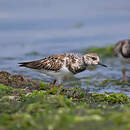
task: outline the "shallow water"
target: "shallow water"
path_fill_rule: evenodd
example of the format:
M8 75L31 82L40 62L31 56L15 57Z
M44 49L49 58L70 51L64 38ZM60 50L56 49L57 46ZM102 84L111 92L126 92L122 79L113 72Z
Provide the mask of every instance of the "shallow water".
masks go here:
M105 46L115 44L118 40L130 38L130 0L125 0L125 2L121 0L111 0L107 1L103 0L98 1L94 0L89 1L89 0L68 0L24 0L20 1L16 0L0 0L0 70L5 70L13 73L25 75L27 77L36 78L42 80L49 81L46 78L28 69L22 69L18 67L17 63L23 61L33 60L42 58L45 56L62 53L70 52L79 53L83 49L93 46ZM86 71L77 75L78 78L81 78L81 86L85 88L90 88L90 91L95 92L121 92L125 93L130 96L129 90L129 86L126 86L127 89L118 88L118 86L109 86L104 88L100 88L93 86L87 86L83 83L87 81L81 77L91 76L91 80L103 80L107 78L114 79L120 79L122 78L120 70L121 70L120 63L114 60L109 60L103 61L109 64L110 68L103 68L99 67L94 71Z

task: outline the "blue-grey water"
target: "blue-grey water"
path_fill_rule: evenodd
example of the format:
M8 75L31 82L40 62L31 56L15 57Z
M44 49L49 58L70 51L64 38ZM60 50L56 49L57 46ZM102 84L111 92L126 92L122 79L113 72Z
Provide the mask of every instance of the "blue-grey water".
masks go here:
M19 68L17 63L22 61L26 61L39 59L49 55L71 52L78 53L83 49L93 46L104 46L111 45L115 44L118 40L130 38L130 0L108 0L110 1L102 0L79 0L20 0L0 0L0 71L5 70L15 74L21 74L27 77L48 81L48 79L28 69L23 68ZM86 79L81 77L87 77L91 76L94 77L90 80L97 80L101 81L107 78L114 79L122 79L120 63L117 60L113 59L105 62L111 67L106 69L106 68L99 67L93 71L86 71L77 75L78 78L81 78L81 86L85 88L90 88L90 92L120 92L125 93L130 96L130 86L124 86L127 88L122 88L118 86L114 86L110 85L104 88L102 87L97 87L92 85L88 86L85 85ZM128 75L130 72L128 70Z

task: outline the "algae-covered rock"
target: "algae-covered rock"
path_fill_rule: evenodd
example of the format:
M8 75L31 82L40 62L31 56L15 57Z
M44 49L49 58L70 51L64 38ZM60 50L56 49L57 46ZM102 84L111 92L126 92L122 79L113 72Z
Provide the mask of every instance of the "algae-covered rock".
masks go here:
M109 94L108 93L102 94L93 94L88 96L88 98L87 99L85 95L83 96L77 96L67 97L66 92L68 91L67 90L63 92L62 87L59 92L58 88L55 89L55 93L52 93L48 90L34 90L29 92L29 93L23 91L22 92L20 87L19 91L19 95L15 97L14 89L19 89L17 88L11 89L11 87L5 86L4 85L0 88L3 90L8 89L9 87L9 91L5 96L9 98L9 100L8 100L4 98L0 101L0 114L1 112L0 121L0 128L3 129L31 129L31 130L35 129L39 130L54 129L61 130L61 128L64 130L68 129L72 130L77 129L90 129L88 130L94 129L101 130L118 129L123 128L121 129L129 130L130 126L129 127L130 119L129 121L130 115L130 104L129 99L126 95L120 94L113 94L115 93ZM72 93L76 92L77 88L72 89ZM23 100L15 100L18 99L17 97L18 97ZM127 102L127 105L122 105L123 103L126 104ZM5 87L5 89L3 89L3 88L2 87ZM118 105L114 105L117 104L118 102ZM10 99L11 96L11 101ZM101 103L104 102L103 104ZM105 126L107 125L108 127Z
M124 130L130 130L130 98L124 94L118 93L109 93L99 94L89 93L84 89L76 87L70 88L60 87L62 88L53 87L55 88L48 88L49 85L43 82L33 81L34 80L29 80L23 77L22 78L15 76L19 80L24 82L25 87L21 87L21 82L14 83L13 75L3 72L0 75L3 76L1 81L7 81L3 84L7 84L11 86L0 84L0 129L5 129L3 130L9 129L13 130L17 129L24 130L22 129L39 130L64 130L68 129L73 130L77 130L81 129L82 130L86 129L93 130L110 130L108 129L117 130L115 129ZM35 82L39 82L33 86L32 83L37 83ZM25 84L28 80L30 83ZM104 81L107 85L109 82ZM32 87L34 89L28 89ZM17 83L19 83L17 87Z
M5 71L1 71L0 74L0 83L4 84L5 85L16 87L18 88L19 87L24 88L30 86L34 86L38 84L39 83L35 80L30 79L26 78L22 77L24 76L18 75L13 75Z

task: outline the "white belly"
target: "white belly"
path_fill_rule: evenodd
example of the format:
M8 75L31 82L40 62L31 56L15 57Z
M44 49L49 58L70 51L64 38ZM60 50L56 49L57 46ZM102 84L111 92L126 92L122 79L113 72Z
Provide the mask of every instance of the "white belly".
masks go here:
M67 80L71 77L73 77L73 73L69 71L66 67L61 68L59 71L56 71L58 72L46 70L42 70L38 71L49 76L57 80Z

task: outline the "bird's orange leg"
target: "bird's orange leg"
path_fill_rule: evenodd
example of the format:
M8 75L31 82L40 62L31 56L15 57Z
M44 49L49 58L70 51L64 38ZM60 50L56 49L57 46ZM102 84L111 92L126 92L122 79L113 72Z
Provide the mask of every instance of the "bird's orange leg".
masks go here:
M123 78L126 83L127 81L127 79L125 70L122 70Z
M52 83L51 85L50 83L50 88L53 88L55 86L56 82L56 81L55 79Z

